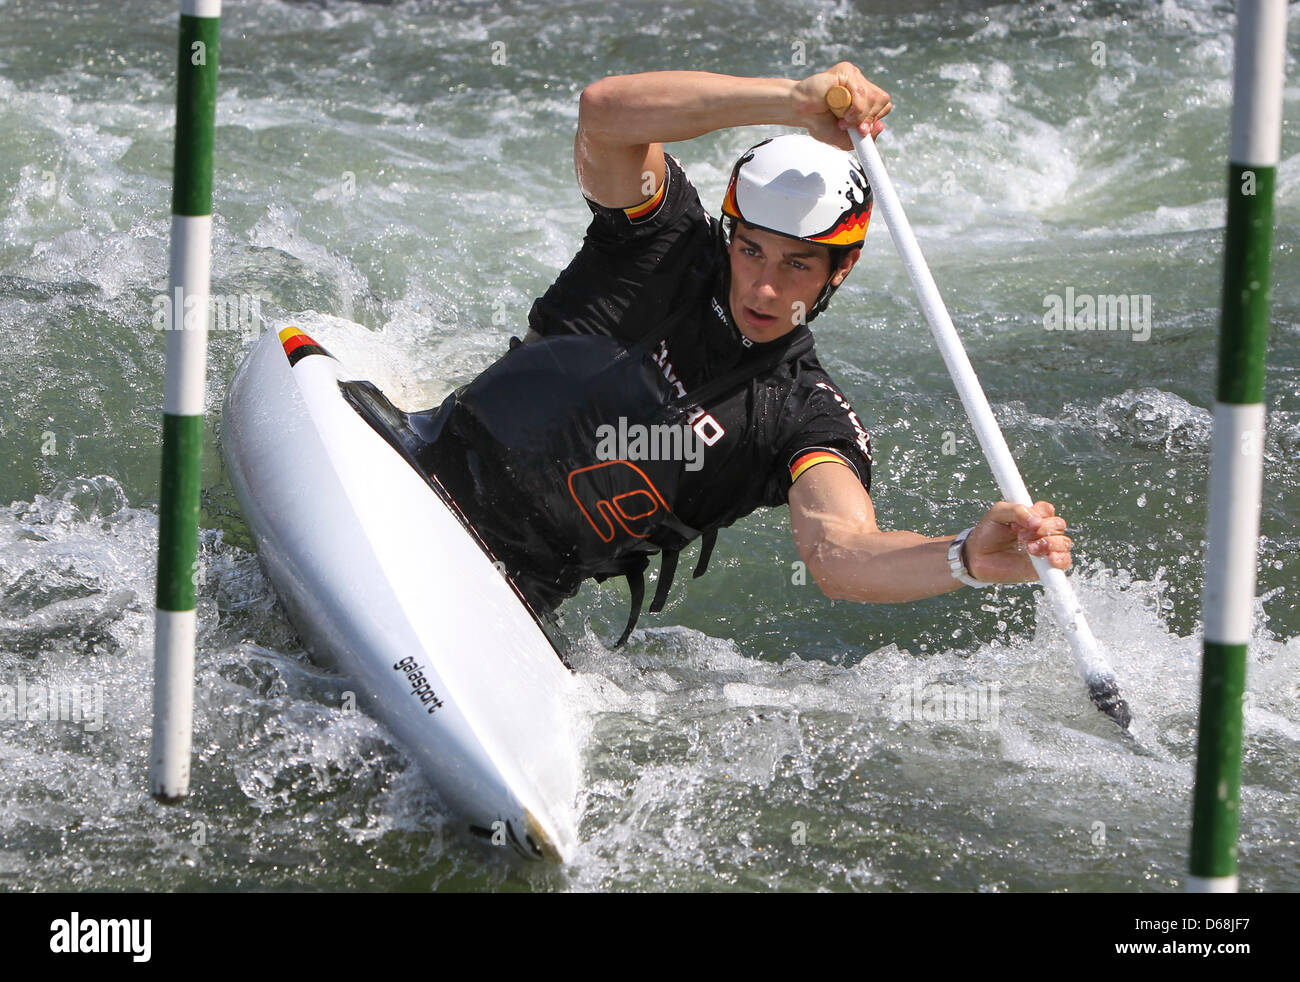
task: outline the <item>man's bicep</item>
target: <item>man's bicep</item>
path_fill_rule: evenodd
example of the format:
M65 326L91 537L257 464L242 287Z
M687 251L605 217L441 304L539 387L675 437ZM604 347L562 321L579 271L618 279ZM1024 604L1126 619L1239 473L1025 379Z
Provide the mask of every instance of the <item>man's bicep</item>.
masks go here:
M814 567L826 548L848 540L851 536L879 531L871 497L851 467L834 460L829 460L810 467L796 478L789 491L788 500L792 532L801 557L810 567Z
M662 145L658 143L644 144L619 144L595 137L582 126L581 115L574 147L575 171L580 189L588 199L603 207L625 209L640 205L653 197L664 181L665 165Z

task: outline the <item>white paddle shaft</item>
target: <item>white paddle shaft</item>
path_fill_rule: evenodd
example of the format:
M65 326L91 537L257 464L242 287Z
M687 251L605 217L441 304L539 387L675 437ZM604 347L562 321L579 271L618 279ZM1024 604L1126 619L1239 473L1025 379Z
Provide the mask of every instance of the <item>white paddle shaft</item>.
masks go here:
M961 342L873 140L863 138L855 126L848 131L854 147L868 177L876 205L880 208L894 243L918 295L919 302L1005 501L1032 506L1031 498ZM1103 650L1091 631L1076 596L1064 572L1052 566L1046 557L1029 557L1048 594L1056 620L1066 634L1081 672L1089 682L1098 677L1114 677Z

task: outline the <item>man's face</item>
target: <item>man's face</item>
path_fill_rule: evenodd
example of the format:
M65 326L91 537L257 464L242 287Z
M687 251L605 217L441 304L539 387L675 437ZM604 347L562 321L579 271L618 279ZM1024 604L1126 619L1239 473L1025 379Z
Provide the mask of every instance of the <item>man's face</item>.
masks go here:
M729 249L731 276L729 301L732 314L743 335L754 342L768 342L780 338L805 321L831 274L830 249L825 246L804 242L737 222ZM859 252L855 249L835 274L834 284L840 284L856 261Z

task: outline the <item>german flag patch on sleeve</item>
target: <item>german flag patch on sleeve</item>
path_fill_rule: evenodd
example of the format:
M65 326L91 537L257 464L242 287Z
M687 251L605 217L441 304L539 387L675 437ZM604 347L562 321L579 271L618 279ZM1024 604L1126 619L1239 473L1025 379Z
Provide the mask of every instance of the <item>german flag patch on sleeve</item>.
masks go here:
M803 450L792 458L789 467L792 484L804 473L813 466L825 462L836 462L848 467L856 473L856 468L841 454L828 448L820 447L814 447Z
M629 223L633 225L644 223L654 217L666 199L672 179L672 168L668 163L668 155L665 153L665 175L657 190L649 198L637 205L622 209Z

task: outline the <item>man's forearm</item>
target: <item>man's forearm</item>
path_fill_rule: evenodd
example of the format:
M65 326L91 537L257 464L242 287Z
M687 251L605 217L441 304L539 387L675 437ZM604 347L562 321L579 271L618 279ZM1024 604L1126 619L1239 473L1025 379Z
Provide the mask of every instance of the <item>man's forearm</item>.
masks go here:
M800 125L792 97L796 81L776 78L749 78L690 71L669 71L603 78L583 91L580 104L580 126L591 139L630 145L685 141L725 127L745 125Z
M818 584L829 597L864 602L893 603L908 602L953 591L963 585L951 575L946 553L955 536L929 538L911 531L882 531L846 537L842 540L819 543L813 551L811 569Z

